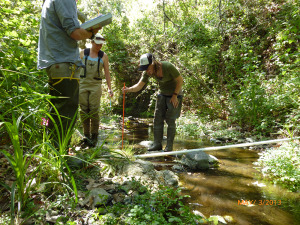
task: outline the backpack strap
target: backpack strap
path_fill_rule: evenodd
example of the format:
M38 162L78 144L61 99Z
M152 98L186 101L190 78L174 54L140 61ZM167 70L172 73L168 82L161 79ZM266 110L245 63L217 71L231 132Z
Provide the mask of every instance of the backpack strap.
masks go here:
M85 48L87 49L84 49L85 63L84 71L84 75L82 75L79 77L85 78L86 76L86 67L87 59L90 53L90 48Z
M100 61L103 57L104 56L104 52L100 50L98 53L98 69L97 70L98 74L98 78L100 78L100 73L99 69L100 65Z
M84 71L84 75L80 77L86 78L84 77L86 77L86 67L87 59L90 53L90 48L86 48L85 50L84 48L85 64ZM99 69L100 65L100 61L103 57L104 56L104 52L100 50L98 53L98 65L97 70L98 74L98 78L94 78L98 80L99 78L100 80L100 73Z

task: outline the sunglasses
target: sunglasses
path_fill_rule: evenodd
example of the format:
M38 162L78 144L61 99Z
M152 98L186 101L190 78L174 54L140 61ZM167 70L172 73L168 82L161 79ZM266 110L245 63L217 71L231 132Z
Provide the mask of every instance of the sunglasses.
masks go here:
M105 41L105 39L100 37L96 37L95 40L100 40Z

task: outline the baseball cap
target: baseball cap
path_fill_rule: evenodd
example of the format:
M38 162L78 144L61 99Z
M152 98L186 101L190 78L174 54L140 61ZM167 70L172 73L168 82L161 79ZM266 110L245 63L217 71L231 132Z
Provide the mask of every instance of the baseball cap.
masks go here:
M148 69L149 65L152 64L152 59L154 58L152 54L148 53L144 54L140 57L140 66L138 70L140 71L144 71Z
M96 44L105 44L105 39L101 34L97 33L94 38L95 39L93 39Z

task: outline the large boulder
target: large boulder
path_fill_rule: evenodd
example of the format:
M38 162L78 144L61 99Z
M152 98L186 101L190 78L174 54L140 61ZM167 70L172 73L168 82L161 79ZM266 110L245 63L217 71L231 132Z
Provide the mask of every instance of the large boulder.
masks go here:
M202 151L198 151L200 152L191 152L186 154L182 156L181 160L179 162L194 171L201 170L205 170L209 169L209 162L210 158L209 155Z

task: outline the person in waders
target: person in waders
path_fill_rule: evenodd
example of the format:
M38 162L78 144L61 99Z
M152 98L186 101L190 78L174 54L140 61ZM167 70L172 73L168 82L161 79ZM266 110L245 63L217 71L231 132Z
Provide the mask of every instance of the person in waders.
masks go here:
M153 78L158 82L159 88L159 93L157 96L155 109L154 122L154 142L152 146L147 151L157 151L162 150L162 144L164 128L164 120L167 124L167 144L164 151L173 151L173 144L176 132L176 119L180 116L182 104L182 91L183 79L179 72L174 65L169 62L165 61L158 62L153 55L149 53L140 56L140 62L139 71L144 71L138 83L130 87L124 87L123 90L125 93L130 92L137 92L141 90L148 81L149 77Z
M111 89L111 79L109 69L109 62L107 54L101 51L103 44L105 44L105 40L103 36L97 33L92 41L91 40L92 47L85 49L80 52L80 56L85 66L83 70L83 75L81 75L79 90L79 103L81 111L80 112L81 119L83 126L83 132L85 137L83 140L83 144L93 147L96 145L98 136L100 117L99 113L101 96L102 94L102 79L106 79L107 84L110 97L113 97L113 92Z
M101 28L94 29L90 31L81 28L77 16L77 0L45 0L43 6L41 15L38 46L38 58L37 69L45 69L49 79L49 83L50 95L54 97L50 99L50 114L52 118L49 122L49 134L53 143L56 148L63 147L67 149L77 117L80 69L83 65L80 59L77 41L88 39L93 39L95 35Z

